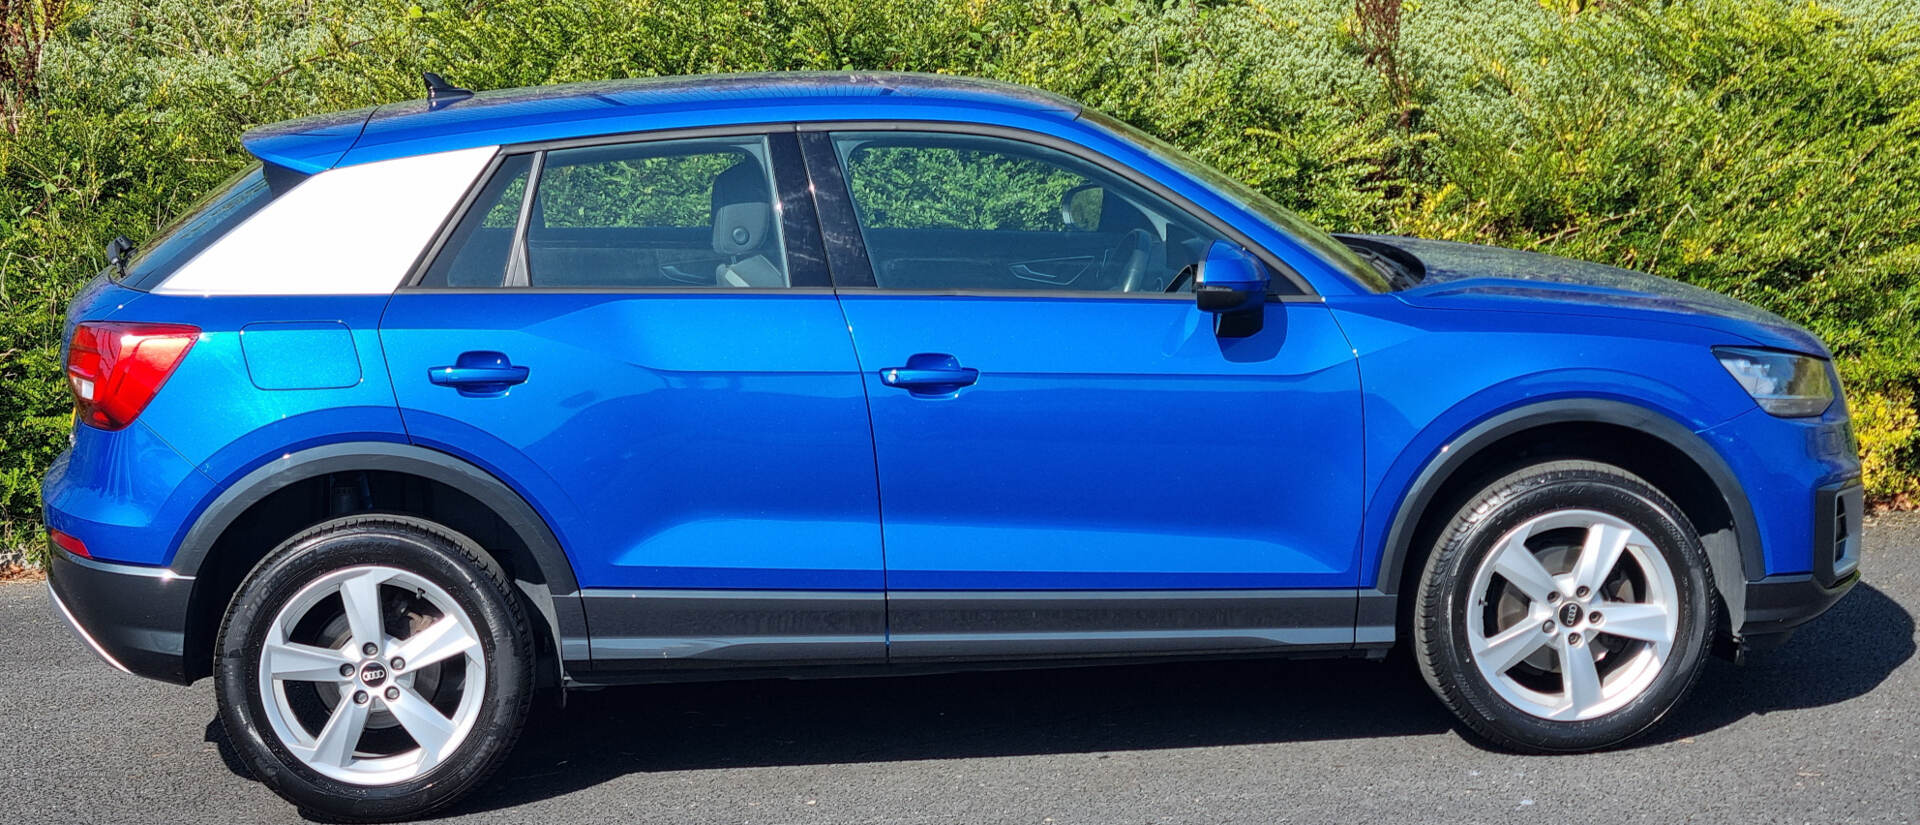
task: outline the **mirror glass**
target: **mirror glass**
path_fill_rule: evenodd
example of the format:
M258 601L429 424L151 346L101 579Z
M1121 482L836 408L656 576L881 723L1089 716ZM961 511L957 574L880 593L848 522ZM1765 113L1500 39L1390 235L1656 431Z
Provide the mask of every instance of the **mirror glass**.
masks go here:
M1094 231L1099 227L1103 203L1105 198L1103 188L1096 184L1086 184L1069 189L1061 198L1061 218L1063 223L1070 228L1083 231Z

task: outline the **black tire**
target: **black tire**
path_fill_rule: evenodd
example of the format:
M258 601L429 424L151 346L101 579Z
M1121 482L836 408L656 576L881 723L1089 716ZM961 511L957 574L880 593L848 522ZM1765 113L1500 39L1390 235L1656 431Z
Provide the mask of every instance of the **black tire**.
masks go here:
M1441 532L1423 570L1413 611L1414 653L1421 674L1443 703L1473 732L1499 748L1532 753L1580 752L1617 746L1651 729L1685 698L1703 671L1718 616L1708 559L1693 526L1673 501L1642 479L1616 466L1586 461L1555 461L1529 466L1500 478L1466 499ZM1565 509L1593 510L1622 520L1646 535L1671 570L1676 587L1678 623L1670 653L1660 671L1634 699L1611 711L1589 719L1553 720L1526 712L1499 695L1475 662L1468 636L1472 580L1503 536L1535 517Z
M507 756L525 721L532 693L532 652L527 621L504 573L473 541L442 526L421 519L392 515L360 515L333 520L306 530L282 543L252 570L231 601L217 640L215 670L220 716L230 741L254 776L277 793L311 814L338 821L385 821L417 817L455 802L487 778ZM258 683L265 637L281 608L310 583L336 571L367 564L398 568L439 586L472 621L485 662L485 689L474 725L448 757L417 777L386 785L354 784L324 775L294 756L273 730Z

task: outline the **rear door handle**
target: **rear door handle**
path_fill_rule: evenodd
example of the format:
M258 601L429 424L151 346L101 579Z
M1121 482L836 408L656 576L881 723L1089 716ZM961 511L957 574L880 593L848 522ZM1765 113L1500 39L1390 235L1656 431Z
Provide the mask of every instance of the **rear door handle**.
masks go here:
M470 351L460 355L453 366L433 367L429 369L429 381L436 385L455 387L464 397L497 397L505 395L510 387L525 382L530 374L529 368L513 365L505 354L492 351Z
M905 366L884 369L880 371L882 382L886 386L907 389L915 396L932 397L952 395L962 388L974 384L979 377L979 370L960 366L959 362L952 355L923 353L911 356Z

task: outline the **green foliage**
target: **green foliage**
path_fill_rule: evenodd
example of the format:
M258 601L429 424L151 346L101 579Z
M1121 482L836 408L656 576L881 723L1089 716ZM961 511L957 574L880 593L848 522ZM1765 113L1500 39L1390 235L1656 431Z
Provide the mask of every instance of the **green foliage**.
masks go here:
M1065 192L1087 180L1050 164L983 150L912 146L862 146L848 156L848 184L866 225L875 228L935 228L1014 231L1065 231L1058 205Z
M1912 504L1912 498L1920 495L1920 480L1912 471L1913 463L1920 455L1920 415L1916 415L1914 394L1905 390L1889 394L1869 394L1852 405L1863 456L1863 481L1868 495L1878 500Z
M721 172L748 158L744 153L718 148L712 152L641 157L569 165L565 152L553 152L542 174L536 200L544 226L556 228L591 227L709 227L711 198L714 180Z
M1325 226L1505 244L1642 269L1728 292L1810 326L1837 350L1880 497L1914 491L1920 468L1912 422L1920 369L1920 12L1906 0L1413 0L1398 7L1398 34L1348 0L431 0L100 0L64 15L12 135L0 135L0 535L33 537L38 480L63 444L69 413L57 358L62 310L76 286L104 265L101 245L118 233L139 240L247 161L236 139L245 128L290 117L420 97L418 71L428 68L475 89L683 73L809 69L930 70L1013 80L1074 97L1180 146ZM658 219L697 218L699 192L667 196ZM1011 221L1014 212L954 220Z

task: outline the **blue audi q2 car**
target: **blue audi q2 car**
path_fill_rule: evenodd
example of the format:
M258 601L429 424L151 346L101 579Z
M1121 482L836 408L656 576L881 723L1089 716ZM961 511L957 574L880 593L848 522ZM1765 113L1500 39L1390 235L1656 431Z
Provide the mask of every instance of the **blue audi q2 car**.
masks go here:
M77 405L71 445L43 483L53 607L109 665L173 683L213 677L227 734L254 775L295 804L330 817L414 817L459 799L502 762L537 690L653 681L816 676L1298 654L1378 657L1399 644L1470 733L1516 751L1577 751L1617 745L1649 729L1685 697L1712 651L1730 655L1779 642L1854 586L1862 509L1856 448L1828 348L1805 330L1740 302L1650 276L1530 253L1396 237L1329 236L1234 180L1115 120L1035 89L933 75L791 74L627 81L471 94L430 77L431 98L267 126L241 138L257 162L139 250L113 246L113 265L71 304L64 365Z

